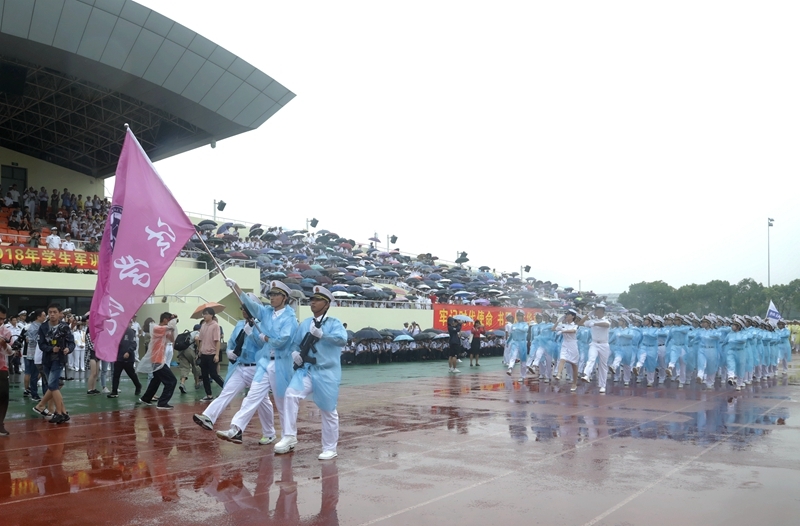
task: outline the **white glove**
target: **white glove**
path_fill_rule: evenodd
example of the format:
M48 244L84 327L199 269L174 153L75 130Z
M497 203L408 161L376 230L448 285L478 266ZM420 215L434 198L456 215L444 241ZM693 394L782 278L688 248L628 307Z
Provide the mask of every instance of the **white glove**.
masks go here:
M226 285L231 288L234 288L237 284L235 280L229 278L225 278L225 280L224 280Z
M226 355L227 353L228 358L231 363L236 361L238 358L234 352L235 351L229 350L227 350Z
M292 351L292 358L295 365L301 366L303 365L303 361L300 352L296 351Z
M243 330L246 335L249 336L252 334L253 330L253 325L252 327L249 323L245 323Z
M312 323L311 327L309 332L314 336L321 339L323 335L323 331L319 328L318 328Z
M264 343L268 342L267 341L267 338L265 334L261 333L259 333L258 338Z

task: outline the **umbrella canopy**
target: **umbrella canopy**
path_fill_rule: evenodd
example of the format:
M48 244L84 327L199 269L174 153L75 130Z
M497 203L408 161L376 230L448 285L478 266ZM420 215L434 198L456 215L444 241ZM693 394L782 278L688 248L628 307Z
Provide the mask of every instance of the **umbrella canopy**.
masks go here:
M353 248L353 247L350 243L344 242L343 242L339 244L340 247L349 250Z
M233 225L233 223L232 223L228 222L230 223L225 223L218 228L217 233L218 234L222 233L222 232L227 230L229 227Z
M205 225L209 225L216 228L217 224L215 221L208 219L205 220L201 221L197 224L201 226Z
M413 337L407 334L403 334L396 336L393 341L397 342L400 341L414 341Z
M217 314L222 312L225 310L225 306L218 303L213 302L209 302L201 305L196 308L194 312L191 316L192 319L198 319L202 318L202 311L207 308L211 308L214 309L214 313Z
M354 339L359 340L374 340L372 339L382 340L383 338L382 336L376 329L367 327L358 331L354 334Z
M381 242L381 239L380 239L376 237L372 237L367 240L372 241L373 241L377 243Z
M355 283L362 284L367 284L371 283L371 280L369 278L362 276L360 277L358 277L353 280Z
M422 332L412 337L414 338L413 339L418 341L427 340L433 339L435 337L435 333L426 332Z
M455 316L454 315L454 319L467 323L472 323L474 319L466 315L460 314Z

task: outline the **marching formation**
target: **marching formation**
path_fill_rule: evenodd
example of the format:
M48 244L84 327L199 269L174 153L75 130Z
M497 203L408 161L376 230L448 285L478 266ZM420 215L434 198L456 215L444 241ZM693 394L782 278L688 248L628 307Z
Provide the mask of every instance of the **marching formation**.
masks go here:
M589 382L596 376L600 394L605 393L608 380L628 386L635 381L652 388L657 381L663 385L668 381L678 389L691 381L713 389L717 378L740 391L744 386L782 374L787 376L791 353L790 331L783 319L774 324L755 316L735 315L729 318L712 314L701 316L672 313L665 316L629 314L606 316L604 303L596 304L592 313L582 317L575 309L569 309L560 319L545 313L537 314L536 323L526 323L520 310L515 321L509 319L505 329L508 335L504 357L508 376L512 375L516 363L520 362L520 378L525 379L526 373L536 375L544 382L561 381L565 366L575 392L578 380Z

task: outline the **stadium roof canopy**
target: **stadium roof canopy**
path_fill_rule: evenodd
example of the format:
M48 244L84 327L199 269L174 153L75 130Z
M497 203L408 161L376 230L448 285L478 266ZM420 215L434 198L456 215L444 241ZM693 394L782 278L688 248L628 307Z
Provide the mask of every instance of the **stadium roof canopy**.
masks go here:
M0 146L98 178L114 174L124 136L124 124L128 122L151 159L155 161L257 128L292 99L295 95L275 80L237 56L167 17L129 0L0 0Z

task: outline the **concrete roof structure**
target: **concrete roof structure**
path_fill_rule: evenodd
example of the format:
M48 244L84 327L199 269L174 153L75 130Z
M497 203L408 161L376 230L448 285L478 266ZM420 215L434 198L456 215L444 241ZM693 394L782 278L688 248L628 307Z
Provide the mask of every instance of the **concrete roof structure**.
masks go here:
M0 0L0 146L98 178L114 175L124 136L124 124L128 122L153 162L257 128L289 102L295 95L274 79L237 56L169 18L129 0Z

